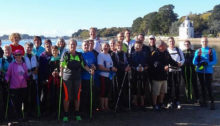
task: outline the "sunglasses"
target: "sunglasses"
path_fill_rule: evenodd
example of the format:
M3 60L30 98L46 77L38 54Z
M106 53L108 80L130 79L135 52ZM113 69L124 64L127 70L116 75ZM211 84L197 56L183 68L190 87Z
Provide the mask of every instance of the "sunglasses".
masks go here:
M13 56L21 56L21 54L16 54Z

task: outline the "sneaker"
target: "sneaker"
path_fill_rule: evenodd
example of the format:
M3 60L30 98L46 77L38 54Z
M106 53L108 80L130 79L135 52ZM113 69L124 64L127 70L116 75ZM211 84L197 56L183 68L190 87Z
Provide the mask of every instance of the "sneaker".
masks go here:
M156 111L159 111L160 109L158 105L153 105L153 109Z
M172 109L173 107L173 103L172 102L167 104L167 109Z
M215 110L215 106L214 102L211 102L210 105L210 110Z
M76 121L81 121L81 119L82 121L81 116L77 115L76 117Z
M176 102L176 107L177 109L181 109L182 105L181 107L180 102Z
M69 121L67 116L64 116L63 118L63 122L68 122Z

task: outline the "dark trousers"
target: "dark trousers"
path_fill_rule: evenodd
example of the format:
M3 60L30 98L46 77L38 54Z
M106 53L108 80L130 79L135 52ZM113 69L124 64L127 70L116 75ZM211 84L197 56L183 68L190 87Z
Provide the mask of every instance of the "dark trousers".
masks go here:
M21 88L17 89L10 89L9 93L10 92L9 104L8 102L9 106L9 110L10 109L12 113L9 114L14 114L11 116L14 116L16 118L22 118L22 102L24 105L24 111L27 107L27 88Z
M167 96L168 98L168 102L176 102L180 100L179 98L180 94L180 90L181 76L181 71L177 71L173 72L169 72L168 75L168 92ZM173 95L173 90L175 91L175 95Z
M197 82L197 72L196 74L194 66L189 65L185 65L182 70L183 70L182 72L184 81L185 83L186 92L187 100L193 100L193 96L197 101L199 98L199 94ZM193 95L194 93L194 97Z
M212 89L212 74L202 73L198 73L199 80L200 82L201 90L203 101L204 102L206 102L206 95L208 91L209 100L212 102L214 102L214 99Z
M36 100L36 96L37 98L36 93L36 81L32 79L28 81L27 84L28 88L27 86L27 109L25 111L29 113L37 112L36 111L36 107L37 109L36 103L37 105Z

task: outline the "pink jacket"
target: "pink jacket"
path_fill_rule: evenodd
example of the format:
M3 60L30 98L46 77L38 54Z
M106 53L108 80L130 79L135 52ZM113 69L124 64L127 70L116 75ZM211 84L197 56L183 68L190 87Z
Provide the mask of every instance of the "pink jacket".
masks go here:
M7 72L5 78L7 82L10 82L10 89L26 88L27 86L27 81L26 81L28 77L28 71L27 67L25 63L17 63L16 61L14 62L13 62L10 64Z

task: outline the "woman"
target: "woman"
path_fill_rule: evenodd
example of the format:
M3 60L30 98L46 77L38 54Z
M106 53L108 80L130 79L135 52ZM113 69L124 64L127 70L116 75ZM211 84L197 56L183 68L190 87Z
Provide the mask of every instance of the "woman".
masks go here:
M20 50L15 50L14 53L15 61L10 64L7 72L6 75L5 79L8 84L9 82L9 85L10 97L13 104L13 106L16 111L16 113L15 114L18 119L22 119L22 104L24 104L24 109L26 109L26 104L27 88L28 70L26 64L23 62L22 57L22 51Z
M27 82L28 89L27 87L28 93L28 111L27 109L29 116L33 115L32 111L33 112L36 112L32 110L36 110L37 107L35 106L36 104L36 88L37 74L37 70L38 64L36 56L33 53L32 55L33 43L29 42L26 42L25 45L25 50L26 52L24 58L25 63L28 69L28 73L29 79Z
M9 40L13 43L11 44L10 44L12 51L13 54L16 50L21 50L22 56L24 56L25 50L24 52L24 47L20 45L19 44L20 39L21 41L21 37L19 33L13 33L9 36Z
M36 55L39 60L40 55L45 51L45 48L40 45L42 45L42 41L40 36L34 36L33 42L34 40L34 46L32 51L34 55Z
M195 71L195 66L193 64L194 50L191 49L191 42L188 40L187 39L184 43L185 48L187 48L182 52L184 53L185 61L184 65L182 66L182 70L183 78L185 82L185 87L186 85L185 89L188 103L189 102L192 101L194 97L195 103L196 102L198 102L199 98L197 82L197 75ZM194 96L193 95L194 93Z
M117 68L113 67L113 62L111 57L109 53L107 52L109 52L109 48L110 48L108 43L103 43L102 46L102 52L99 54L97 60L98 58L98 67L101 72L100 73L100 80L101 86L100 97L101 103L100 103L102 111L103 110L109 110L108 101L109 100L108 98L110 93L111 85L112 85L111 82L113 72L117 72Z
M63 88L64 86L64 92L65 96L64 101L64 114L63 121L66 122L69 120L69 105L70 101L74 101L75 114L76 120L80 121L81 119L81 117L79 113L80 101L81 80L81 67L87 71L89 72L91 71L88 66L86 66L82 56L81 53L77 52L76 49L77 45L77 41L73 39L70 39L68 45L69 51L65 52L63 56L61 58L60 72L61 76L64 81Z
M60 57L68 50L65 48L66 46L65 40L62 38L58 38L58 40L56 44L58 46L59 54Z
M3 110L4 114L5 114L7 99L8 94L7 85L4 78L5 78L5 75L8 69L10 63L13 62L14 62L14 58L12 54L11 46L7 45L5 45L3 49L4 51L4 55L2 59L1 70L2 84L1 83L2 88L2 92L3 96L2 95L3 99Z
M94 82L94 77L93 74L90 73L85 70L83 70L81 75L82 79L82 101L81 103L83 112L86 114L89 112L90 112L90 97L91 99L90 94L93 92L90 92L90 83L94 83L93 80ZM89 41L85 40L82 44L83 53L82 54L84 60L90 69L91 68L93 70L92 73L94 73L95 68L96 70L96 63L97 65L95 54L94 56L93 52L90 52L89 49ZM92 89L94 89L93 86ZM92 76L93 78L91 78ZM92 96L94 96L93 94Z

